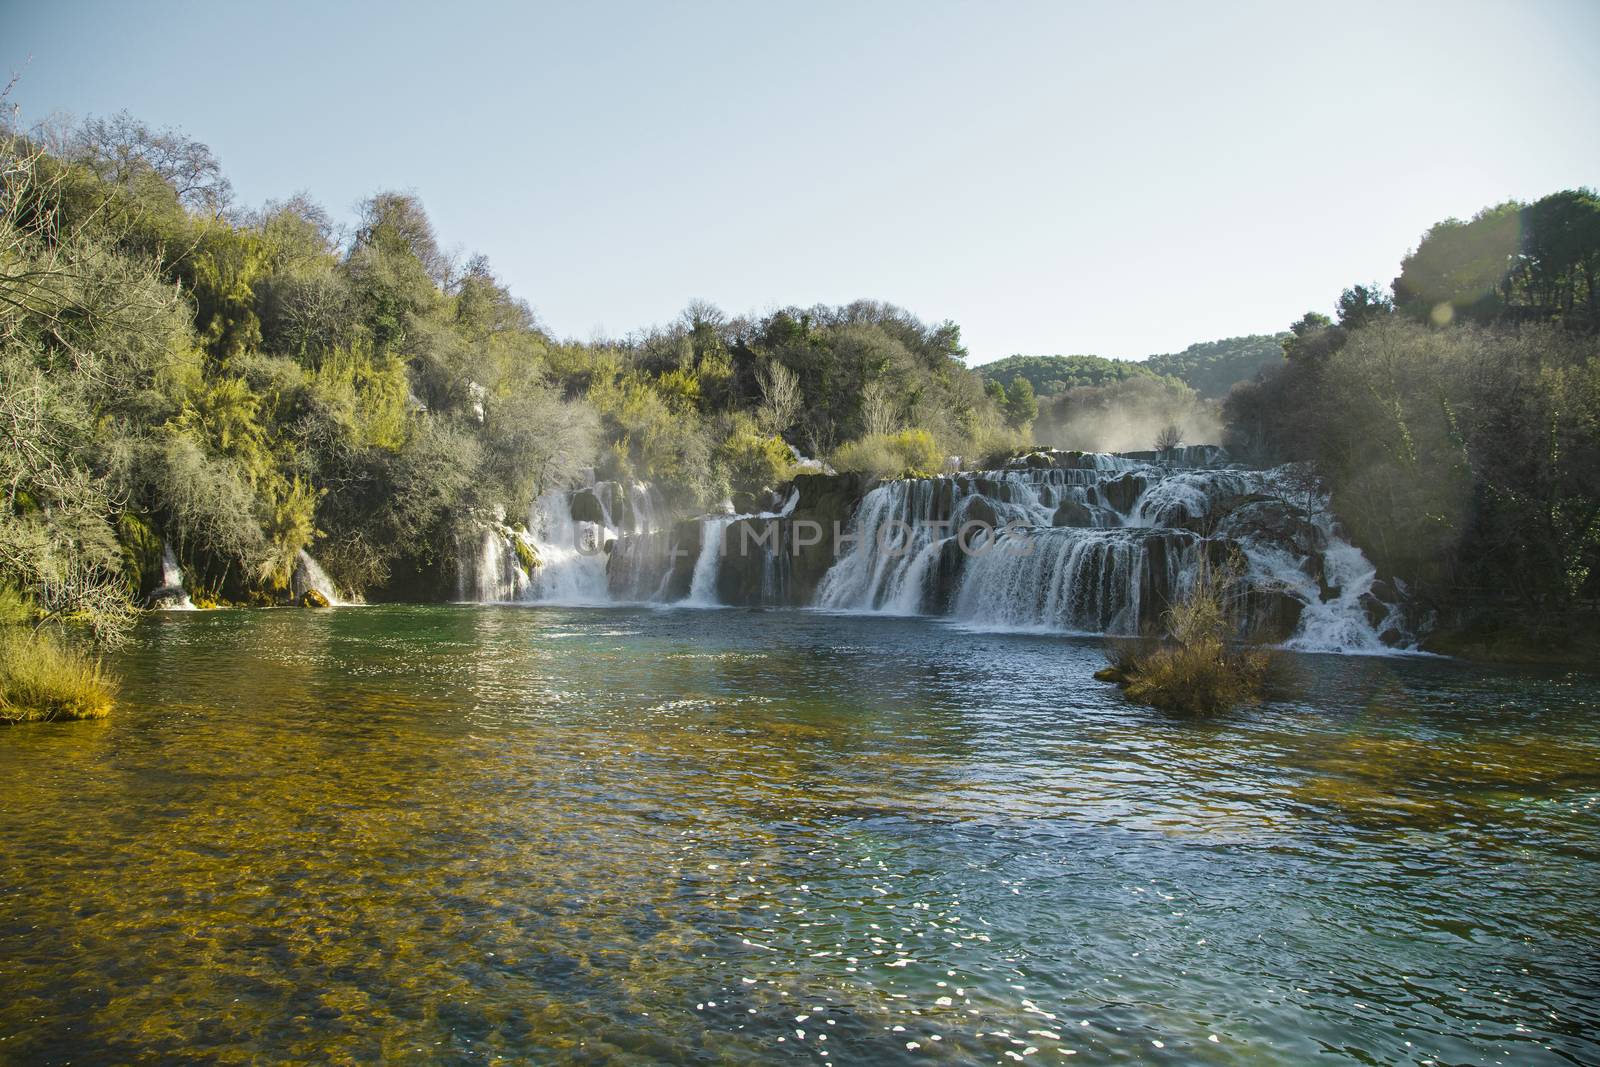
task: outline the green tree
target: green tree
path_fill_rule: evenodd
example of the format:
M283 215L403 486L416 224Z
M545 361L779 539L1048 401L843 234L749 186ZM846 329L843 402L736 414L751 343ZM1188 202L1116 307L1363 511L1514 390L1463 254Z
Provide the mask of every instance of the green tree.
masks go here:
M1019 376L1013 379L1006 391L1006 410L1007 420L1013 427L1021 428L1032 422L1038 416L1038 405L1032 384L1025 377Z

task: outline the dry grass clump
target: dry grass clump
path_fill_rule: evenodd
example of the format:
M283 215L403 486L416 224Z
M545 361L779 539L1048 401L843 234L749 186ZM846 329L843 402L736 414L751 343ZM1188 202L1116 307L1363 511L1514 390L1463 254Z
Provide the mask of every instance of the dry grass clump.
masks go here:
M100 661L45 634L30 634L18 627L8 627L0 635L0 725L104 718L114 703L116 681Z
M1203 561L1187 596L1166 614L1168 637L1115 644L1107 655L1111 665L1095 676L1122 686L1128 699L1169 711L1196 714L1217 713L1262 695L1274 666L1274 654L1262 648L1241 645L1232 639L1233 619L1231 604L1240 568L1233 562L1216 568Z

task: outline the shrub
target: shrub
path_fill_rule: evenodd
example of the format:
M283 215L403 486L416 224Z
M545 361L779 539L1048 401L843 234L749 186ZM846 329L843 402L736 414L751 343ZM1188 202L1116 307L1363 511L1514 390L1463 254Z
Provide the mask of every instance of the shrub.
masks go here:
M762 434L755 421L747 416L737 416L733 430L716 449L716 458L726 472L731 489L737 492L749 492L776 487L791 476L794 463L792 450L779 436Z
M840 447L834 454L833 464L838 470L864 472L887 478L914 477L929 477L939 473L943 465L943 453L929 432L921 429L908 429L892 434L869 435Z
M104 718L112 708L116 683L100 661L43 634L30 635L18 627L6 627L7 632L0 636L0 724Z
M1233 620L1232 601L1239 571L1237 562L1214 568L1202 560L1192 586L1184 598L1166 614L1168 637L1114 645L1108 656L1111 665L1095 677L1121 685L1128 699L1169 711L1194 714L1216 713L1262 695L1274 659L1265 649L1240 646L1231 639Z

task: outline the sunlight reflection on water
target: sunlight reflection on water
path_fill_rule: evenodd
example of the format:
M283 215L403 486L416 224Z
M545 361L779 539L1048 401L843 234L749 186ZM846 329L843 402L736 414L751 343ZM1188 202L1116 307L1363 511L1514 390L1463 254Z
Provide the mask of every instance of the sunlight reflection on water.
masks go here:
M1099 643L1058 637L962 634L926 622L777 612L375 607L358 612L208 612L151 619L122 661L125 702L108 722L12 730L1 738L0 1061L163 1059L653 1062L786 1060L1002 1062L1075 1053L1110 1062L1578 1062L1599 1060L1594 885L1600 883L1600 743L1593 680L1570 674L1496 671L1447 662L1301 657L1299 697L1197 722L1131 706L1088 676L1103 662Z

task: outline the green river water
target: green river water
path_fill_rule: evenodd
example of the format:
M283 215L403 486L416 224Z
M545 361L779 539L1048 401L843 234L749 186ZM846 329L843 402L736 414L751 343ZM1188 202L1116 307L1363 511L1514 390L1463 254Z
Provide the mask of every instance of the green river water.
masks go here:
M12 728L0 734L0 1063L811 1063L1600 1064L1600 681L1581 673L1494 669L1431 658L1297 657L1294 696L1199 722L1133 706L1089 676L1104 660L1096 640L966 633L933 622L784 612L475 607L179 612L148 619L116 662L123 700L107 722Z

